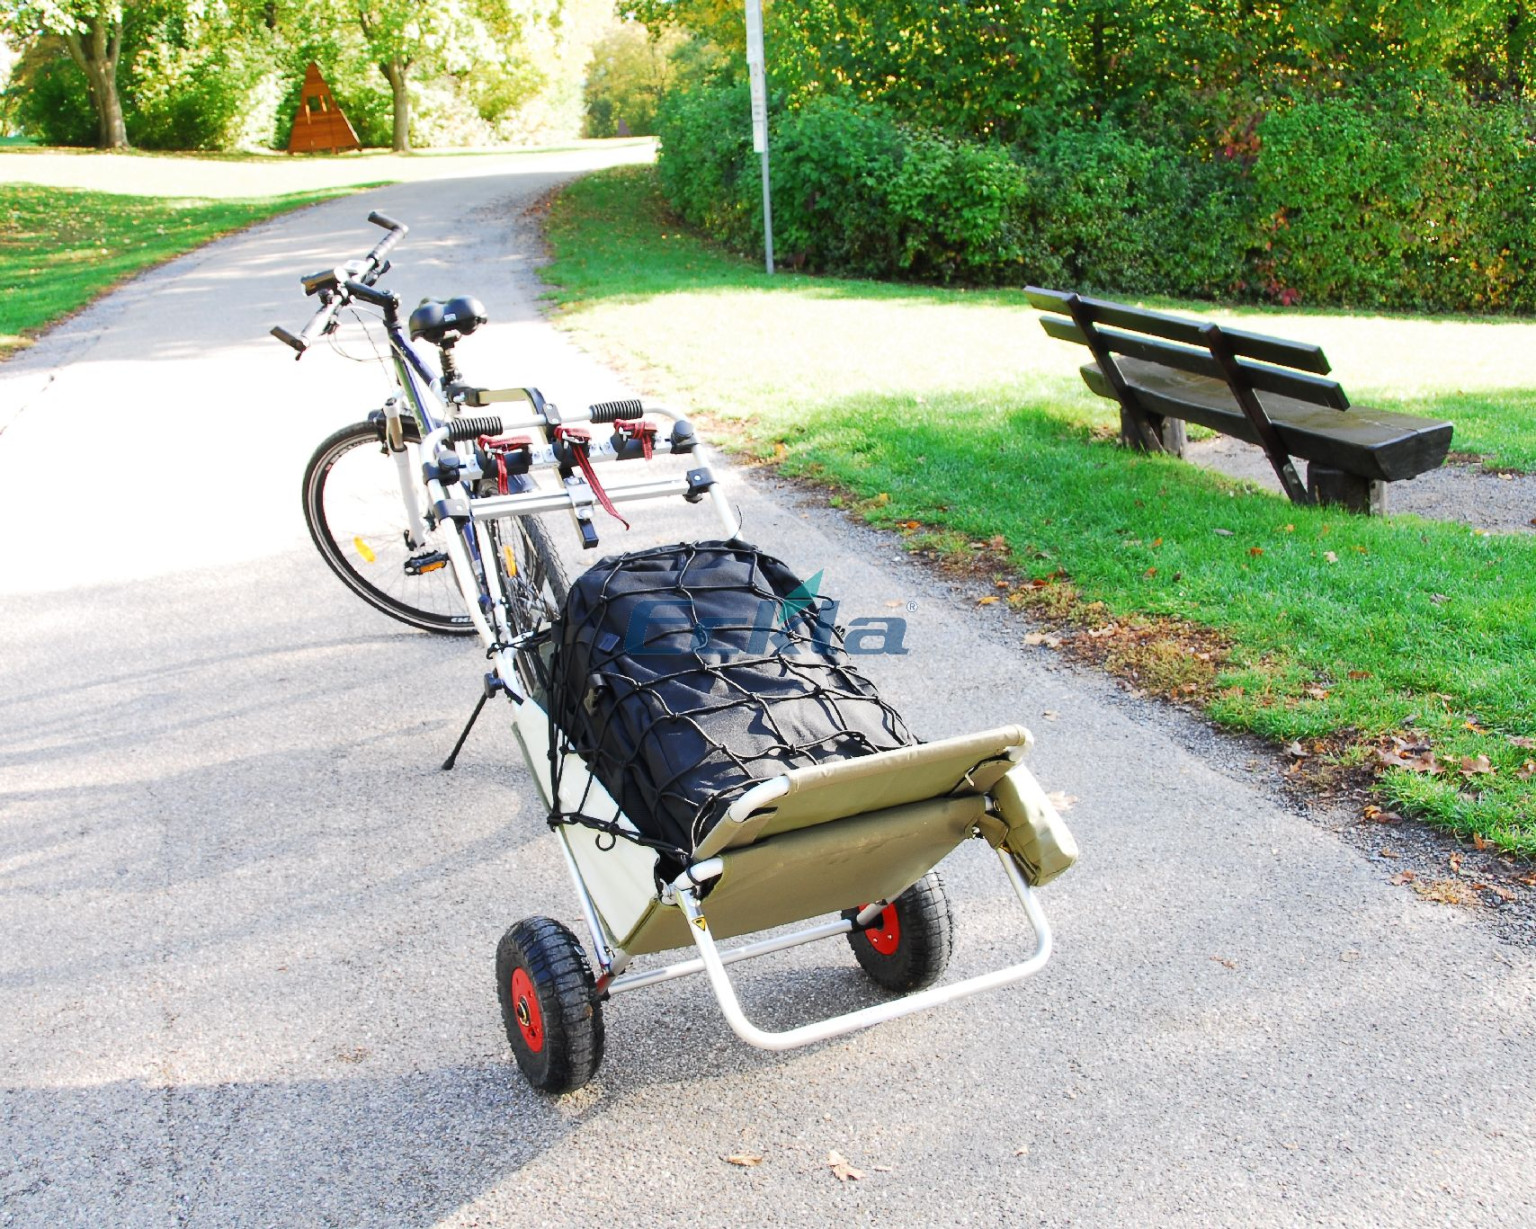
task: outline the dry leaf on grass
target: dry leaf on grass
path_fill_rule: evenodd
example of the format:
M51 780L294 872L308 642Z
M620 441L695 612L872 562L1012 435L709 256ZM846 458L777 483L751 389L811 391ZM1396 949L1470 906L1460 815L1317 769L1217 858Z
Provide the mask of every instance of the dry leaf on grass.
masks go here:
M734 1153L723 1156L722 1159L729 1164L741 1167L754 1167L762 1163L764 1159L761 1155L746 1153Z
M1339 561L1336 553L1332 551L1324 552L1323 557L1328 564L1335 564Z
M1475 757L1462 757L1460 763L1460 770L1463 776L1486 775L1493 774L1495 771L1486 755L1479 755Z
M837 1150L830 1150L827 1155L826 1163L840 1182L863 1179L864 1175L863 1171L853 1167Z
M1515 774L1518 779L1524 781L1530 780L1534 776L1536 776L1536 760L1531 760L1527 759L1523 764L1521 768L1517 770Z
M1480 851L1486 850L1490 844L1482 834L1474 832L1472 837L1474 848Z
M1510 745L1523 749L1536 749L1536 738L1521 736L1511 735L1506 737Z

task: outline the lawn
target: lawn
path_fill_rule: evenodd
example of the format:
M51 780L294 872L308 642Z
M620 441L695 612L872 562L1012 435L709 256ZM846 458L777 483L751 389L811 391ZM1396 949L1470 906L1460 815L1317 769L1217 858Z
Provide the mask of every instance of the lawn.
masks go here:
M0 184L0 356L9 351L127 278L211 240L274 215L352 190L336 188L249 199L162 198L15 183Z
M1167 458L1134 456L1108 441L1115 413L1077 381L1075 348L1048 340L1018 292L914 288L765 272L686 233L662 208L646 168L594 175L566 192L552 214L553 281L566 325L591 346L644 370L658 391L717 419L747 451L826 484L840 503L904 536L907 545L982 576L992 599L1032 610L1052 631L1037 651L1073 651L1100 661L1146 690L1201 705L1213 721L1287 744L1301 769L1356 767L1376 772L1377 806L1409 811L1461 834L1527 855L1536 854L1536 540L1405 517L1369 519L1303 507ZM1536 433L1528 413L1536 383L1536 324L1508 321L1213 309L1201 303L1160 305L1323 344L1356 402L1442 414L1457 422L1455 448L1504 467L1536 471Z

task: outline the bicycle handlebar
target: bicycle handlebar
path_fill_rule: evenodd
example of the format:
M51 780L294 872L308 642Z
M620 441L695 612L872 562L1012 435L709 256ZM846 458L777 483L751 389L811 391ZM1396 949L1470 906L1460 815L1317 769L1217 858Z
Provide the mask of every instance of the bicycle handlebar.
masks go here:
M296 359L301 359L310 346L333 329L338 311L354 298L387 309L398 307L398 300L393 295L375 290L373 285L390 266L386 256L408 232L409 226L374 210L368 216L368 221L386 230L387 234L359 260L351 261L341 266L306 276L301 279L306 295L320 295L322 304L297 336L279 325L271 329L270 334L296 351Z

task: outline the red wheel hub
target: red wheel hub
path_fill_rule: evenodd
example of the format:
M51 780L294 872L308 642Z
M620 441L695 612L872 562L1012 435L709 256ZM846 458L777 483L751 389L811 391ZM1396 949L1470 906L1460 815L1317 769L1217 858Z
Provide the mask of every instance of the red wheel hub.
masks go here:
M518 968L513 971L511 979L511 992L514 1014L522 1037L530 1052L541 1053L544 1043L544 1031L542 1017L534 987L525 970Z
M892 904L886 906L878 920L864 932L872 948L881 955L892 956L900 945L900 925L896 907Z

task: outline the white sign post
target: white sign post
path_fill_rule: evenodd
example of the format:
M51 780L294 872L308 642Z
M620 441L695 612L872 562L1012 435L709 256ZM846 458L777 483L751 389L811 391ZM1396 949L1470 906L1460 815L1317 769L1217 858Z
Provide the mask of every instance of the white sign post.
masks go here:
M761 0L746 0L746 26L747 58L751 96L751 114L754 151L760 153L765 241L765 260L767 272L772 275L775 270L773 243L768 138L768 114L764 68L765 64Z

